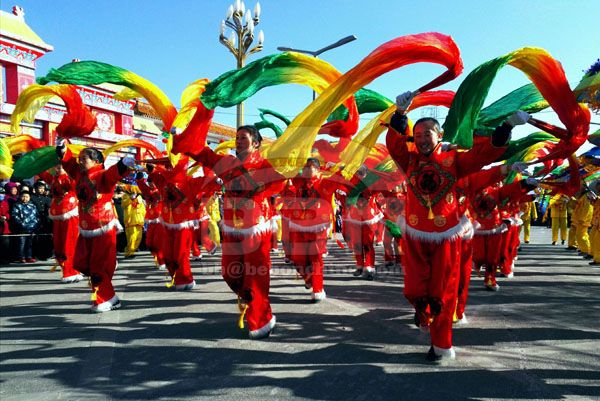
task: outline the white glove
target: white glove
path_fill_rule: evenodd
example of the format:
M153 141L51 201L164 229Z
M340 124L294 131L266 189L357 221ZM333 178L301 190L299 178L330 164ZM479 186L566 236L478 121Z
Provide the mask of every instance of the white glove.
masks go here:
M529 177L525 180L528 185L537 186L539 186L540 182L539 180L533 177Z
M174 136L175 136L182 133L183 132L180 128L174 127L172 127L170 131L170 133Z
M135 164L135 159L131 156L124 156L121 161L124 165L130 168L132 168Z
M215 183L218 185L223 185L223 181L222 179L217 177L215 180Z
M527 170L528 166L528 164L524 162L515 162L510 166L510 170L517 173L522 173Z
M401 94L396 97L396 104L397 110L401 112L405 112L411 104L413 100L414 97L412 91L408 91Z
M327 170L328 170L335 166L336 164L336 163L329 161L328 161L325 166Z
M506 122L513 127L517 125L522 125L527 123L531 117L531 115L525 111L519 110L510 115L507 119Z

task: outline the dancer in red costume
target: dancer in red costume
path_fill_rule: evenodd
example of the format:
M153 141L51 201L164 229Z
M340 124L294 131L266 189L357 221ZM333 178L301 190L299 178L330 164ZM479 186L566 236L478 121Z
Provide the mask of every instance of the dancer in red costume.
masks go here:
M499 287L496 281L496 269L500 266L503 248L503 234L509 230L502 219L500 207L512 199L517 201L538 185L535 179L528 179L515 182L505 186L492 186L485 188L472 198L471 209L473 217L479 224L473 239L473 259L476 271L485 266L485 275L484 284L487 290L498 291Z
M360 193L356 201L356 204L348 206L348 216L344 223L348 225L357 267L353 275L356 277L362 276L370 281L374 280L375 274L375 241L377 226L383 217L375 198L376 195L367 190Z
M272 227L269 221L269 196L282 190L285 178L274 170L270 163L263 158L258 151L262 138L255 126L240 126L236 134L236 156L217 154L206 146L198 153L189 155L204 166L210 167L223 181L225 185L222 248L222 275L227 284L237 294L241 314L239 327L244 328L243 322L245 317L248 324L250 338L256 339L268 337L276 324L276 317L272 314L269 298L270 274L271 262L270 255Z
M53 242L55 257L58 264L62 270L62 283L68 283L81 281L83 277L80 272L73 268L73 264L76 244L79 233L78 228L79 223L78 202L75 190L75 181L66 173L61 164L55 167L56 172L56 176L49 175L44 177L50 184L50 191L52 200L49 212L49 217L53 222Z
M281 213L282 246L284 253L284 262L287 264L291 263L292 245L290 238L290 231L289 229L291 213L291 205L295 198L296 190L291 180L288 180L281 194L281 204L280 215Z
M85 148L80 152L77 161L66 147L63 138L57 138L56 147L57 154L67 174L75 180L77 197L79 201L79 236L75 251L73 267L84 274L89 276L93 292L92 297L93 302L92 311L103 312L119 308L121 303L115 292L111 281L116 267L116 239L117 229L121 227L115 214L112 199L114 187L119 180L128 174L135 161L132 157L128 156L120 160L117 164L105 170L103 165L104 159L101 152L93 148Z
M215 253L217 249L217 246L210 237L209 228L209 221L210 217L207 210L206 205L208 201L213 194L212 192L204 192L196 196L194 203L196 210L197 218L195 222L194 237L192 244L192 255L195 260L202 260L201 246L211 255Z
M342 188L346 190L347 186L342 177L336 174L330 178L321 177L319 160L315 158L309 158L302 170L301 176L293 178L293 185L296 190L295 195L289 206L289 224L290 240L292 248L291 255L292 260L297 270L304 280L307 289L312 288L311 301L318 302L326 298L323 283L323 256L326 252L327 230L331 227L332 217L332 209L331 200L335 191Z
M453 323L464 324L468 323L465 312L471 275L473 268L473 242L474 230L480 226L474 219L469 210L468 206L470 206L475 196L485 188L490 186L505 178L508 171L508 166L502 165L472 174L459 180L457 186L459 214L467 216L473 224L468 226L462 234L460 267L457 304L455 313L453 319ZM520 172L527 167L520 163L516 163L511 166L511 170Z
M162 206L162 200L160 191L150 179L145 179L143 171L136 173L136 181L138 186L147 205L145 220L147 226L146 239L146 246L153 256L155 261L156 267L160 270L166 270L166 266L162 246L163 239L165 236L165 231L160 219Z
M442 149L441 139L442 133L438 121L429 117L416 122L413 129L414 145L408 146L408 120L405 113L412 101L413 93L407 92L396 98L397 111L392 117L387 137L387 146L391 156L406 174L408 187L406 203L406 221L400 221L406 246L405 253L405 280L404 295L415 308L415 321L424 329L429 327L432 345L427 355L428 359L433 361L445 358L455 358L455 352L452 346L452 318L456 307L461 243L461 234L470 223L466 217L459 215L456 191L456 180L479 170L497 156L496 148L506 145L512 126L516 124L523 124L527 121L520 113L509 117L509 123L505 123L496 129L490 141L482 141L467 152L459 152L455 149Z
M404 212L405 194L402 190L401 186L397 185L393 190L384 192L384 197L380 208L384 216L384 219L395 223ZM401 238L395 238L386 226L383 240L384 252L384 264L389 267L394 265L401 266L402 253Z
M196 285L190 266L190 254L192 243L195 239L194 229L197 223L197 212L194 204L196 197L208 192L212 193L219 188L212 176L193 178L187 175L186 171L188 159L185 157L180 159L175 167L164 168L159 166L147 165L150 179L160 188L162 201L161 220L165 233L162 243L162 248L167 269L172 280L168 287L178 290L192 290Z

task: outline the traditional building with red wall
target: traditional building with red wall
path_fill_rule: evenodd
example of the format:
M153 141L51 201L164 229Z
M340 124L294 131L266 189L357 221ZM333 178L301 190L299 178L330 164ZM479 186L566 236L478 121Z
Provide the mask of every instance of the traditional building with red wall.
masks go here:
M0 138L13 135L10 129L10 118L20 93L35 81L36 73L36 60L55 49L46 43L26 24L22 7L14 6L11 13L0 10ZM161 133L161 121L151 107L146 103L134 100L126 101L117 100L113 96L123 88L109 83L96 86L79 86L78 91L83 101L97 117L97 128L87 138L74 138L73 142L102 149L122 140L136 138L152 143L160 149L164 150ZM21 134L27 134L42 140L49 145L53 145L55 140L55 128L61 120L66 110L60 99L54 98L37 113L33 122L20 124ZM235 128L213 122L209 130L207 142L214 144L235 138ZM140 152L133 148L124 148L121 152L113 155L114 161L125 153ZM136 154L137 157L144 158L145 154ZM106 164L112 164L110 158Z

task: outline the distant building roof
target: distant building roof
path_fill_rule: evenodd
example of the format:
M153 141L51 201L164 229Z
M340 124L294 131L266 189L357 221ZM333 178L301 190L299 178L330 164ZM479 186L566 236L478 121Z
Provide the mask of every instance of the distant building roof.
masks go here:
M37 47L47 52L54 50L53 46L46 43L25 23L24 15L25 15L21 7L17 6L13 7L13 13L10 13L0 10L0 33L1 35L24 44Z

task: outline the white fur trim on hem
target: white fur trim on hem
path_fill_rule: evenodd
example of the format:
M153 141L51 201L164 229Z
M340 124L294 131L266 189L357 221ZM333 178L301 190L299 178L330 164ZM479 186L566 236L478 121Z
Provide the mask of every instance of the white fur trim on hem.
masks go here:
M81 236L88 238L101 236L116 227L117 232L122 232L123 228L117 219L113 219L112 221L105 225L96 229L90 230L86 230L80 227L79 228L79 232Z
M448 240L453 241L461 237L467 226L467 225L471 224L469 219L464 214L456 225L442 232L426 232L407 226L404 216L399 216L397 221L403 232L411 238L420 240L425 242L438 243Z
M371 266L366 266L365 269L366 272L369 273L373 273L375 272L375 268Z
M311 299L314 300L318 300L320 301L326 299L326 295L325 291L320 291L322 292L312 293L311 295Z
M463 240L469 240L473 238L475 229L474 228L473 224L470 219L469 222L466 226L465 229L461 236Z
M279 226L277 222L279 219L275 219L273 216L269 221L271 225L271 229L273 232L277 232L279 230Z
M273 231L272 230L272 226L270 221L267 221L260 223L250 227L246 228L239 229L234 227L229 226L223 223L222 228L224 233L232 235L245 236L249 236L261 234Z
M153 219L145 219L145 223L149 225L152 224L157 224L161 223L161 221L160 216L159 218Z
M274 328L276 324L276 318L274 314L271 319L267 324L260 328L256 330L253 330L249 332L249 336L251 339L256 338L260 338L262 337Z
M447 358L450 359L454 359L456 356L455 350L451 347L446 349L447 348L441 348L434 345L433 346L434 351L437 356L440 356L445 359Z
M196 228L197 224L192 220L185 221L181 223L176 223L174 224L165 222L161 215L160 220L160 221L164 227L165 227L172 230L181 230L189 228L193 229Z
M320 232L326 230L331 227L331 223L330 222L318 224L317 225L305 226L296 223L292 220L290 220L289 225L289 227L290 231L301 232L314 232L312 233Z
M383 218L383 215L384 214L380 213L368 220L356 220L349 218L346 219L346 222L348 222L359 225L369 225L377 223Z
M475 235L487 236L491 235L504 233L504 232L508 231L506 224L503 224L493 229L483 230L479 229L475 231Z
M71 218L76 217L79 215L77 206L75 208L65 213L59 215L55 215L49 214L48 218L51 220L56 221L62 221L67 220Z

